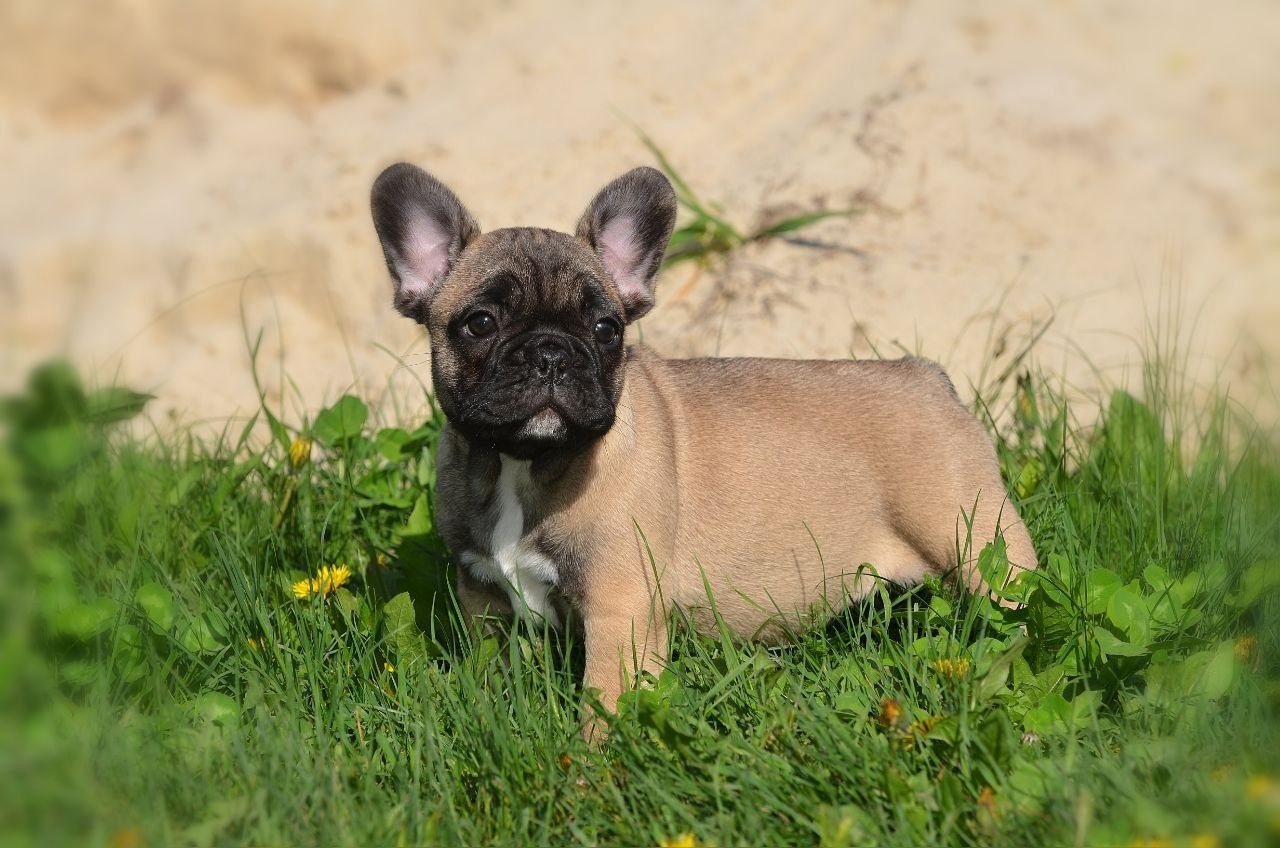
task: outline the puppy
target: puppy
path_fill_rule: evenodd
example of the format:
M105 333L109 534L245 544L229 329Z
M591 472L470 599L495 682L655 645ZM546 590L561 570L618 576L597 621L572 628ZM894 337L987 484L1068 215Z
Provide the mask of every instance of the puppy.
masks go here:
M971 590L987 591L973 565L983 545L1002 533L1014 571L1037 567L1031 539L1006 496L992 442L961 402L943 369L930 361L803 361L723 358L668 360L626 339L631 325L653 308L656 276L676 218L676 198L668 179L652 168L636 168L604 187L588 206L573 235L545 229L509 228L484 233L450 189L416 166L401 163L384 170L372 188L372 215L394 286L394 307L427 328L431 341L433 389L447 419L437 453L436 520L458 564L458 596L471 616L515 613L561 627L570 613L581 621L586 650L585 682L609 709L640 670L657 673L665 659L669 613L679 607L700 628L720 617L742 637L772 638L828 616L867 592L876 578L909 585L931 574L954 575Z

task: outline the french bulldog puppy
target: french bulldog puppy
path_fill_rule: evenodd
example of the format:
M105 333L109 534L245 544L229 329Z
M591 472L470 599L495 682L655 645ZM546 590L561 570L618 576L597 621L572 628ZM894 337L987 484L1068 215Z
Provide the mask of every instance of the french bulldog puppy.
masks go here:
M1007 498L992 443L937 364L915 357L889 361L803 361L721 358L670 360L627 340L628 328L653 308L656 276L676 218L676 197L667 179L653 168L635 168L604 187L588 206L573 234L527 227L482 231L452 191L421 169L402 162L383 171L372 188L372 215L394 286L394 307L429 331L434 393L448 420L437 453L436 520L458 564L458 597L469 615L520 614L560 628L571 612L586 636L585 682L609 709L640 670L657 673L665 660L668 614L678 607L700 628L720 617L741 637L775 638L828 616L867 592L876 578L911 585L929 574L952 575L973 591L987 591L973 565L983 546L1002 533L1014 571L1036 568L1036 555L1027 531Z

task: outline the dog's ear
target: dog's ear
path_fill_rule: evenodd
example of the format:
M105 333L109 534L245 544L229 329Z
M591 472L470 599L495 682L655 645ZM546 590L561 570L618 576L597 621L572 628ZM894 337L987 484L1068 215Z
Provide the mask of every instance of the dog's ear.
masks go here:
M407 163L398 163L385 169L374 183L371 194L372 217L395 288L394 305L402 313L425 324L427 307L462 250L480 231L478 225L451 190L422 169Z
M596 195L577 225L577 236L587 242L598 254L616 286L625 307L627 322L637 320L653 307L655 280L674 226L677 208L675 193L668 179L655 168L637 167L611 182Z

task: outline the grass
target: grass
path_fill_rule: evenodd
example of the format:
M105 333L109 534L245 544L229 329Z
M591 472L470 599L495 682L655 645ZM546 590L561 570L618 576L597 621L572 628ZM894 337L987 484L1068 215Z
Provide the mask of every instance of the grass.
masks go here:
M750 244L786 236L829 218L854 216L860 209L814 210L791 216L744 232L727 221L717 203L701 198L672 163L667 155L650 136L636 128L639 139L654 157L659 168L673 184L679 206L686 212L686 220L673 232L663 263L664 268L691 261L701 265Z
M1267 845L1280 838L1280 632L1280 457L1222 405L1183 415L1158 368L1138 396L1115 391L1085 428L1047 382L1024 374L1007 398L990 398L1004 469L1045 563L1041 575L1020 585L1029 603L1014 613L935 585L877 593L825 628L778 649L676 631L669 670L624 700L605 748L592 753L579 739L581 645L522 627L469 639L456 627L449 559L432 527L432 452L441 423L438 413L376 427L364 402L350 396L292 428L263 406L270 442L254 442L253 424L210 441L183 434L130 438L113 427L146 401L123 390L87 393L67 366L49 365L4 406L5 437L0 446L0 617L0 843L18 845L428 844L795 845ZM983 568L1002 570L997 544L983 551Z
M694 273L669 296L670 302L679 302L689 295L705 269L717 261L722 261L746 246L778 239L792 239L796 233L826 219L856 216L861 209L811 210L786 217L746 230L734 226L726 217L719 203L705 199L697 193L671 161L669 156L651 137L638 127L631 125L638 138L654 158L657 166L672 183L679 207L684 214L672 234L663 261L663 269L685 263L694 265Z

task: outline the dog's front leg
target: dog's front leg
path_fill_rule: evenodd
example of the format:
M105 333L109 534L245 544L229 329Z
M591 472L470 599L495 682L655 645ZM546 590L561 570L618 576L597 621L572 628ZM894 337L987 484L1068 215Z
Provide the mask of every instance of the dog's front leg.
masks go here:
M645 592L617 595L588 602L582 610L586 644L585 688L598 690L600 704L606 711L615 712L620 695L634 684L639 671L657 676L665 665L667 650L667 617L664 609ZM590 711L582 733L589 743L598 744L604 737L603 717Z
M457 596L466 627L474 639L482 635L484 623L492 617L509 617L514 613L506 593L495 586L476 580L466 573L465 569L459 568L457 583Z

